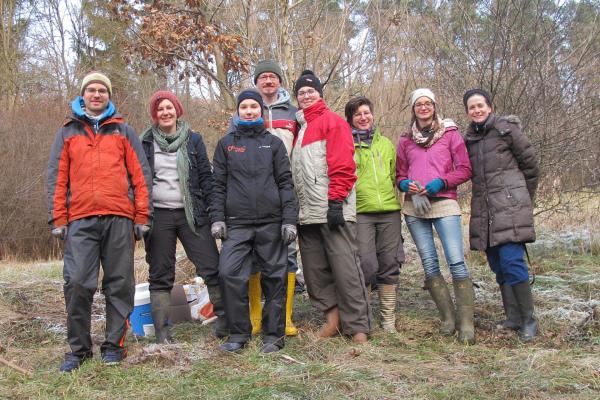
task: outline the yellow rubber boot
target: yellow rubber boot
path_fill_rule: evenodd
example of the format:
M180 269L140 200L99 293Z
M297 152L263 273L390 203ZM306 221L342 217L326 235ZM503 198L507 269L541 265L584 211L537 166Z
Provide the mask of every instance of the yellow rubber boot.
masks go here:
M262 328L262 310L261 295L260 272L250 275L249 284L249 304L250 318L252 326L252 334L256 335L260 333Z
M295 283L296 275L293 271L288 274L287 292L286 303L286 311L285 334L287 336L296 336L298 333L298 329L294 325L292 320L293 306L295 290Z

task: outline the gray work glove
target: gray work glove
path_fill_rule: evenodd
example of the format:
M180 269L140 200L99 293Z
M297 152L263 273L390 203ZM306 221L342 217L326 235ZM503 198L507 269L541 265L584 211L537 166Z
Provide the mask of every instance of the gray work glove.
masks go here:
M412 195L411 199L417 216L421 217L425 215L429 212L431 211L432 207L429 200L427 196L421 195Z
M65 239L67 235L67 225L63 225L52 229L51 234L53 235L52 236L61 240L65 240Z
M432 208L430 202L428 198L425 194L421 195L417 194L412 196L412 200L417 216L421 217L428 213ZM422 185L416 181L414 182L420 192L423 188Z
M282 239L284 243L286 246L292 243L296 240L297 234L297 229L295 225L287 224L283 224L281 229L282 235Z
M135 240L138 241L142 239L148 234L150 230L150 226L149 225L141 224L135 224L134 227L134 232Z
M211 235L216 239L226 240L227 238L227 230L225 222L221 221L218 221L211 224Z

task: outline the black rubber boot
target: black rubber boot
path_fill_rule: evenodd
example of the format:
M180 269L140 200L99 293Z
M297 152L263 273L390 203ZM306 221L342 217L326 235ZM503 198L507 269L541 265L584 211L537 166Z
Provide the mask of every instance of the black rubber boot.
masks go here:
M225 311L222 300L220 289L218 285L212 286L207 286L208 291L210 300L213 305L213 310L216 316L218 317L214 324L213 334L220 339L227 337L229 334L229 330L227 326L227 322L225 316Z
M521 316L518 304L514 294L513 289L510 285L504 284L499 285L502 298L503 306L505 312L506 318L501 325L502 329L512 330L517 331L521 328Z
M156 343L171 343L172 341L170 330L169 314L171 303L170 291L151 291L150 296L153 321L155 329L155 339Z
M519 339L524 342L529 342L533 340L537 334L537 322L534 316L534 304L532 294L531 287L528 281L524 281L512 287L515 296L518 304L522 322L521 328L519 331Z

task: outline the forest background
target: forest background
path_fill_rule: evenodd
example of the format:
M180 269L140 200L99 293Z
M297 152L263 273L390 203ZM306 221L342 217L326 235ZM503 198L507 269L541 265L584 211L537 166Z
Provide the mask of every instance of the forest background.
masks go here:
M35 259L60 256L60 245L50 237L46 220L45 171L53 136L69 111L69 102L78 94L80 78L91 69L106 71L113 83L115 105L139 133L149 124L147 100L157 88L170 88L184 101L185 117L206 141L210 156L217 140L224 134L237 91L251 85L252 65L268 57L282 63L286 88L290 88L302 69L311 68L325 84L325 98L331 108L343 115L343 106L350 97L363 94L374 100L377 124L385 135L395 140L409 123L408 94L417 87L429 87L437 94L440 113L467 127L461 96L467 88L482 87L490 92L498 114L517 114L540 156L542 176L536 213L577 214L578 207L600 191L600 3L592 0L450 0L375 0L371 1L283 0L231 1L227 0L147 1L129 0L1 0L0 5L0 166L0 258Z

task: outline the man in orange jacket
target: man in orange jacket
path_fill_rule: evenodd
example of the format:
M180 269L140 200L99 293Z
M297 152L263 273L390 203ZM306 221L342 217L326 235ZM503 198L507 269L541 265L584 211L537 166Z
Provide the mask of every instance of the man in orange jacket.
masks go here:
M102 289L106 302L106 328L105 339L101 346L102 360L109 365L119 363L126 355L124 341L128 327L128 318L133 308L135 287L133 263L134 237L139 240L149 231L152 217L151 189L152 181L148 164L136 133L116 111L111 99L112 87L109 77L99 72L91 72L83 78L80 95L71 104L72 114L58 131L51 150L47 176L49 221L54 236L65 240L64 263L64 292L67 314L67 335L71 351L67 353L60 368L61 372L70 372L78 368L83 361L92 357L91 322L91 310L94 294L97 289L100 263L103 269Z

